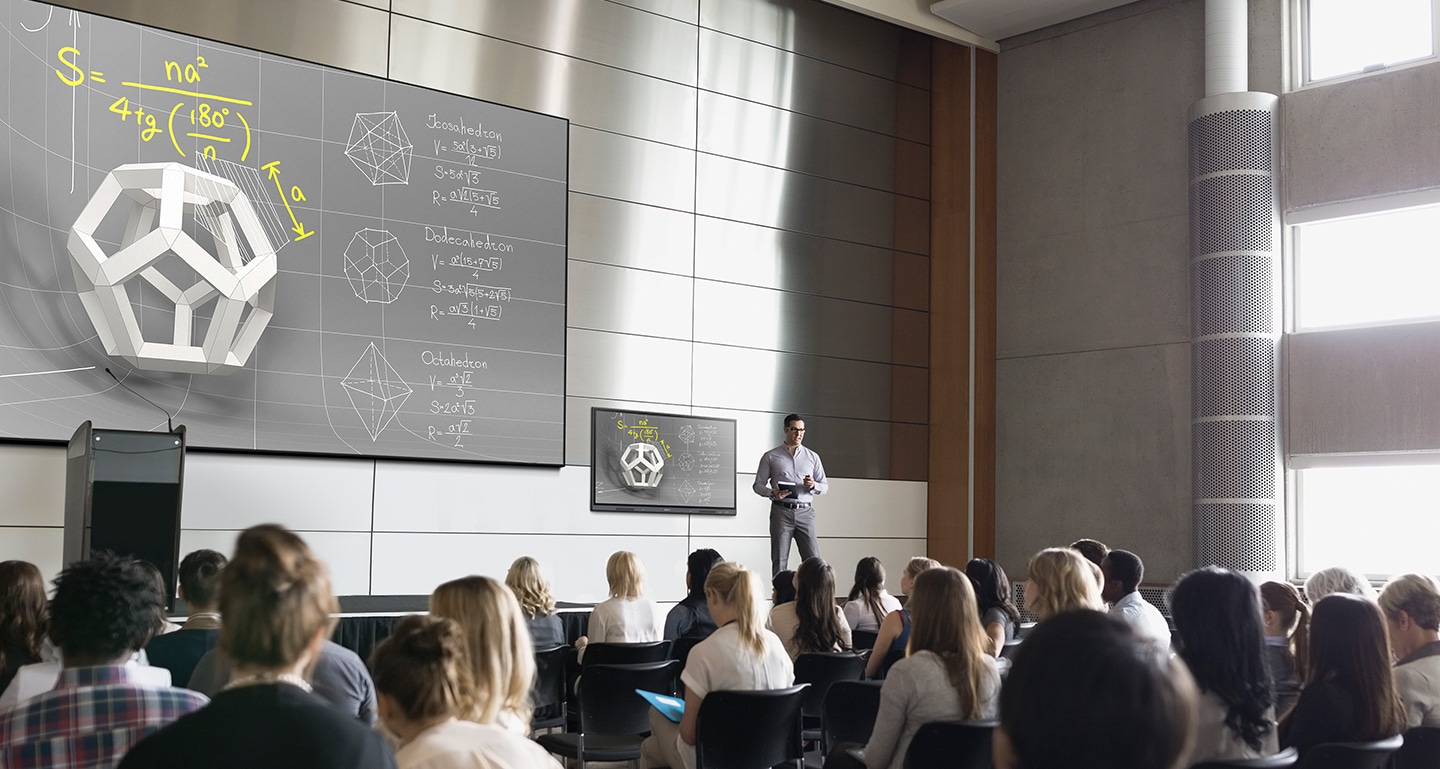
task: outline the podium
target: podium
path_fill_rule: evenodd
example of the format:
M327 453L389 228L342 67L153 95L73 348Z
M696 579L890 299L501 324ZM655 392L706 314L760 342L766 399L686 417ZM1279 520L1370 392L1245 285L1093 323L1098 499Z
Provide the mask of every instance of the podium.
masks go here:
M106 551L147 561L157 566L166 581L166 610L174 609L180 542L180 515L186 430L182 425L173 432L154 432L94 429L88 420L72 435L67 452L63 558L66 565L89 558L92 552Z

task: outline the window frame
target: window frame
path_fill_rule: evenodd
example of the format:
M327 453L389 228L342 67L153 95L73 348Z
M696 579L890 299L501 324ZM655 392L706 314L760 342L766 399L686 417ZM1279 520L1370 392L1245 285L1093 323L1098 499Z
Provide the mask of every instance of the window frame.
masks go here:
M1290 91L1298 91L1356 80L1387 72L1391 72L1440 61L1440 0L1430 0L1432 21L1431 30L1432 53L1427 56L1327 78L1313 81L1310 76L1310 0L1294 0L1290 10L1290 31L1292 40L1290 62L1292 76L1290 86Z

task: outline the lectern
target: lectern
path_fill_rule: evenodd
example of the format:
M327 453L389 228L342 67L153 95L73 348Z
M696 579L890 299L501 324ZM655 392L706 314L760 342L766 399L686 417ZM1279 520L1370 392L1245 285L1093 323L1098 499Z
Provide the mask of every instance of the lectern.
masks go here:
M64 564L88 558L92 552L107 551L148 561L159 568L166 581L166 609L174 609L176 579L179 557L180 515L186 428L179 426L173 433L94 429L88 420L78 428L69 443L67 455L64 544Z

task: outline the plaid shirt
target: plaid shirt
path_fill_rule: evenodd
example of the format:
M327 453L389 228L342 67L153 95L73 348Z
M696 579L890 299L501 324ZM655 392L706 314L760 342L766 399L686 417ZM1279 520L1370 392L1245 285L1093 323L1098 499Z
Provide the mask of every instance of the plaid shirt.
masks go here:
M182 716L203 707L209 700L196 692L173 688L146 687L132 682L128 669L122 666L63 669L54 689L25 701L0 714L0 769L112 769L135 743Z

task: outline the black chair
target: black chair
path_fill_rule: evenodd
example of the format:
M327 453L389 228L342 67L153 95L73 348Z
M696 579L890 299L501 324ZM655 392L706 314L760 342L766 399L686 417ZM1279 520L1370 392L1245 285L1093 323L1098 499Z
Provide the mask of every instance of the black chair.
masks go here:
M701 638L684 637L672 640L669 652L669 658L680 662L682 671L688 659L690 651L699 643L705 639Z
M1294 765L1295 769L1384 769L1388 764L1391 757L1403 743L1403 736L1397 735L1388 739L1371 742L1327 743L1314 746L1303 753Z
M878 632L861 630L852 630L852 646L856 651L873 649L878 636Z
M640 757L640 746L644 734L649 732L649 703L636 693L636 689L672 694L679 669L676 661L661 661L629 665L588 665L580 680L576 706L579 714L578 732L542 734L536 741L549 752L578 758L583 769L585 761L634 761Z
M1191 769L1289 769L1296 764L1298 754L1294 748L1288 748L1274 755L1259 758L1222 761L1209 761L1192 765Z
M784 689L755 691L711 691L702 700L697 720L696 769L765 769L790 762L798 769L804 765L801 712L806 686L800 685Z
M533 709L532 730L564 727L566 722L566 688L565 665L566 656L571 646L557 646L535 651L536 677L531 694L531 704Z
M1036 622L1022 622L1016 629L1015 637L1023 640L1029 633L1033 631L1037 624Z
M999 656L1004 659L1013 659L1023 642L1023 639L1017 638L1005 642Z
M626 665L665 661L669 656L671 641L656 641L641 643L591 643L584 648L581 664L582 670L596 664L613 665Z
M934 722L922 725L916 733L907 750L903 765L904 769L992 769L991 739L998 721L969 721L956 723L950 722Z
M890 651L885 654L873 680L883 680L888 673L888 670L897 662L905 657L905 649L899 649Z
M825 696L821 710L821 755L828 756L833 748L840 743L866 744L871 736L879 707L881 683L874 681L835 681Z
M822 706L827 694L833 684L840 681L858 681L863 678L866 661L864 657L848 652L834 653L807 653L799 655L794 664L794 682L808 684L802 709L806 741L820 740Z
M1404 744L1394 753L1392 769L1434 769L1440 766L1440 727L1414 727L1404 733Z

